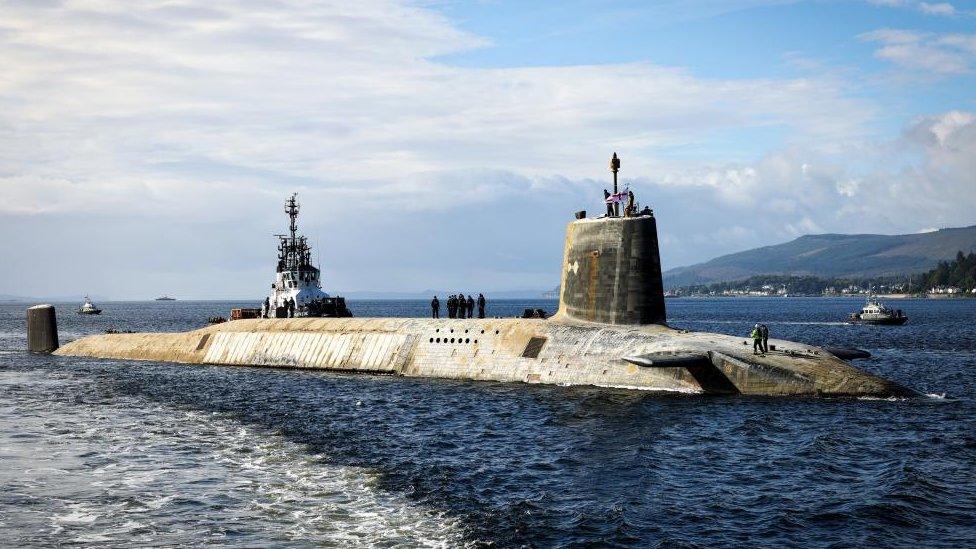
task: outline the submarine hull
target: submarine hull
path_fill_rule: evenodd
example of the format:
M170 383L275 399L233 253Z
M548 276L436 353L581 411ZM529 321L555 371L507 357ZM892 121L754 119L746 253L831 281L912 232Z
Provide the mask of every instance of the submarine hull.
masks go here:
M684 332L659 325L637 326L611 326L556 319L526 319L457 320L370 318L259 319L234 321L183 333L108 334L91 336L68 343L56 351L57 355L202 364L303 368L420 377L595 386L691 393L763 395L909 396L915 393L897 384L859 370L822 349L773 339L777 350L764 356L756 355L738 338L716 334Z

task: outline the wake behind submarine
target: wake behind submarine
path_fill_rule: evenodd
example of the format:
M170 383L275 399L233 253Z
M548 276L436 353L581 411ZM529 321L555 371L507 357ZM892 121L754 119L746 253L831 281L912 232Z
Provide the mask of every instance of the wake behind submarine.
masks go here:
M913 390L860 370L824 349L796 342L770 340L776 350L757 356L739 337L673 329L667 325L655 215L648 207L637 213L632 202L620 217L618 204L600 218L588 218L580 211L566 229L558 313L547 319L455 319L312 317L240 319L184 333L121 333L93 335L70 342L56 350L55 355L200 364L302 368L419 377L592 386L705 394L844 396L916 396ZM301 238L292 258L288 247L279 248L279 281L319 281L318 270L310 277L300 269L309 250L304 239L295 235L296 208L292 208L292 239ZM611 163L615 190L619 162L615 154Z

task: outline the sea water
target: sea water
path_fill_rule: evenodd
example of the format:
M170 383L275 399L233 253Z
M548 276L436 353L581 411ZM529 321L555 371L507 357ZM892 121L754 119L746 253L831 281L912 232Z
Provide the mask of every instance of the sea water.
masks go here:
M851 345L869 350L874 357L854 364L930 395L899 400L714 397L589 388L401 378L321 372L130 362L26 354L25 304L0 304L0 546L125 546L170 545L391 547L524 546L927 546L959 547L976 545L976 300L910 300L889 302L911 317L902 327L849 326L841 320L862 304L854 299L669 299L669 321L676 327L746 336L755 322L767 323L772 336L826 346ZM102 302L103 316L74 315L77 304L57 304L61 342L108 329L178 331L201 327L206 319L248 302ZM356 316L426 316L426 301L351 301ZM526 308L554 309L554 301L492 301L488 313L512 317Z

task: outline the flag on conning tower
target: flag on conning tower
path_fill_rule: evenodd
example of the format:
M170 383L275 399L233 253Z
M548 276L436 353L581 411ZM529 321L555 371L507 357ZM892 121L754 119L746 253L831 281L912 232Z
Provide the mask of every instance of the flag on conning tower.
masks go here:
M619 203L624 201L628 199L629 188L626 188L621 191L617 193L610 195L604 202L612 204Z

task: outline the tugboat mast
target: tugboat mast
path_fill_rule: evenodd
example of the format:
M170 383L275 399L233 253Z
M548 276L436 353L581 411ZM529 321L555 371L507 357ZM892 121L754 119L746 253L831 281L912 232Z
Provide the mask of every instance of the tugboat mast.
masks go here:
M305 236L298 236L297 229L297 219L300 208L297 198L297 192L286 201L284 212L289 216L289 235L277 235L280 240L279 247L278 272L301 272L310 270L311 265L310 258L311 251Z
M297 193L293 193L286 203L285 213L289 214L290 222L290 228L291 242L294 243L296 238L297 228L297 218L299 211L299 205L297 202Z

